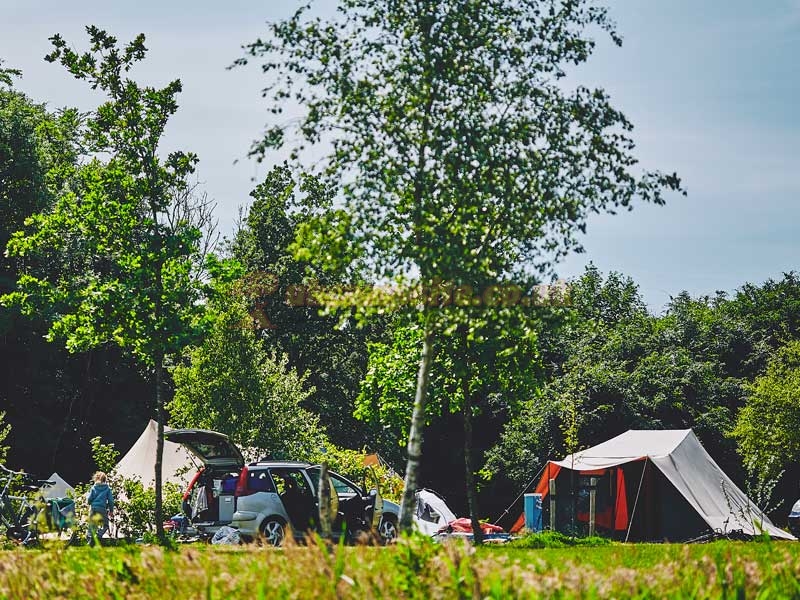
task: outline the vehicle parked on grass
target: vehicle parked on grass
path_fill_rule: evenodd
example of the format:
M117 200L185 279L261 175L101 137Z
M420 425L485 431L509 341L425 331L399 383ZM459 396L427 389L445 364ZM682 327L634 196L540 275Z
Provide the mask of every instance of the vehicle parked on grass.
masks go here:
M275 546L282 545L288 530L300 539L309 531L318 531L320 521L317 487L319 483L321 466L308 463L291 461L259 460L246 464L241 451L225 435L218 432L194 429L165 431L165 439L183 445L203 462L204 467L193 477L184 495L183 510L197 530L210 535L224 525L236 528L244 540L261 539ZM329 472L330 486L336 494L334 505L339 505L332 524L333 537L346 536L347 541L355 541L374 532L384 544L396 538L399 508L397 504L382 500L376 489L368 491L337 473Z

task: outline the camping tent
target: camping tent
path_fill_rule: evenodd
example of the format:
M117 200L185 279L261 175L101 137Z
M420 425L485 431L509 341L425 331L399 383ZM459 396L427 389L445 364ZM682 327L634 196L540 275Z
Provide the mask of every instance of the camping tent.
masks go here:
M416 510L413 516L413 522L419 531L427 535L431 536L437 533L438 531L457 519L456 515L453 512L447 505L443 498L430 490L422 489L415 492L416 504Z
M55 498L74 497L75 491L73 487L69 484L55 471L47 480L55 482L55 485L41 488L43 497L48 499Z
M702 446L691 429L683 430L630 430L601 444L568 456L563 461L548 461L535 491L543 495L544 523L549 523L550 502L546 500L551 480L555 480L555 498L556 528L568 527L573 519L579 524L588 522L589 489L595 489L597 527L624 539L680 541L696 537L711 529L722 532L740 530L750 535L763 531L776 538L795 539L792 535L774 526L771 522L724 473ZM525 522L521 515L511 531L519 531Z
M157 422L151 419L141 435L128 452L122 458L114 469L115 473L126 478L139 478L146 487L153 487L155 477L154 473L156 456L157 438ZM182 445L164 440L162 476L164 482L171 482L185 486L197 470L197 466L191 455ZM165 431L171 429L165 426Z

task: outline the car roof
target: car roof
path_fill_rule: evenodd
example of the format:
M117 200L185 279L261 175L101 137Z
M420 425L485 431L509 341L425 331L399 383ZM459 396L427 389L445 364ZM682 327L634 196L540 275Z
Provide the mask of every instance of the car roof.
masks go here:
M248 464L248 466L271 467L299 467L306 468L312 466L310 463L300 461L278 460L261 459Z

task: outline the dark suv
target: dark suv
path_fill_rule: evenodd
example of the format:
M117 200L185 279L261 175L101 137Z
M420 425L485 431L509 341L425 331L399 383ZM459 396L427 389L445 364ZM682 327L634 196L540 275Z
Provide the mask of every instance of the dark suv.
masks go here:
M204 466L194 477L184 495L184 511L198 530L212 533L224 524L236 528L244 539L261 538L273 545L282 544L288 527L299 538L310 530L316 530L320 521L317 488L320 477L320 466L302 462L261 460L245 465L241 452L223 433L201 430L172 430L165 432L165 439L182 444L203 462ZM337 512L332 527L335 536L345 535L350 542L366 532L376 531L382 541L387 543L396 537L399 505L382 500L376 490L368 491L340 475L329 472L330 486L335 493L332 503Z

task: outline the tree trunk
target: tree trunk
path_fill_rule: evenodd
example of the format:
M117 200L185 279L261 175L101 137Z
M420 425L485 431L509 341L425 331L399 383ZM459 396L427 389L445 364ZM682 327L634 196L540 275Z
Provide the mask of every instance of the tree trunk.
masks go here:
M163 512L162 467L163 459L164 437L164 425L165 415L162 389L163 365L163 354L159 352L155 360L155 375L156 397L157 419L157 440L155 470L155 509L156 531L158 539L163 541L164 536L163 521L164 523Z
M333 517L331 507L331 496L330 481L328 474L327 462L323 461L321 465L318 484L318 495L319 517L320 533L324 540L332 540L332 531Z
M483 534L480 525L477 492L472 457L472 397L469 388L469 369L462 378L463 403L464 458L466 489L474 543L479 546L483 541Z
M415 511L415 493L418 487L419 472L422 454L422 443L425 424L425 410L431 367L433 360L433 347L434 337L430 324L426 322L414 404L413 409L407 451L408 457L404 483L404 488L400 511L399 526L400 532L410 532L412 528L412 518Z

